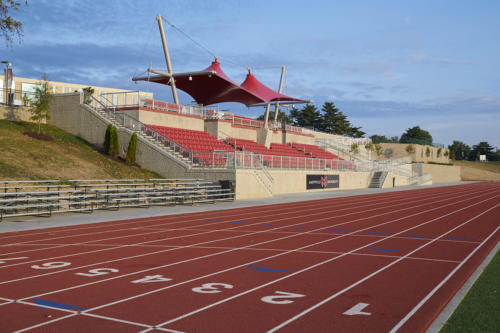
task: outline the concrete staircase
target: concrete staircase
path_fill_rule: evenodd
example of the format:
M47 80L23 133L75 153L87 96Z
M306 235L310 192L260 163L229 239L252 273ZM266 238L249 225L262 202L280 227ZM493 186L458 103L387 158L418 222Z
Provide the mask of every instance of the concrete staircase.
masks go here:
M373 174L370 181L369 188L382 188L384 182L387 176L388 172L386 171L377 171L373 173Z

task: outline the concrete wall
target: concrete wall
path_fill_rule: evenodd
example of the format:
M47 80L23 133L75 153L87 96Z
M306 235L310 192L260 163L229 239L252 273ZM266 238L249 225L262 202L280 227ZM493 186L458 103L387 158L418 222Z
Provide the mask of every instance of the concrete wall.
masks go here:
M449 163L450 161L449 156L444 156L447 151L449 155L449 150L445 148L441 148L441 152L438 158L438 152L440 148L426 145L422 145L412 144L415 151L413 154L409 154L406 150L409 144L389 143L381 143L380 145L384 148L384 153L377 159L397 158L402 157L411 156L413 162L426 162ZM429 149L429 156L427 156L427 149ZM372 153L372 157L377 155Z
M31 119L32 113L30 112L30 108L21 106L12 106L0 105L0 119L4 119L12 121L32 121ZM42 119L42 123L46 123L46 121Z
M423 174L432 174L433 183L457 182L461 180L461 166L452 166L429 164L422 164Z
M176 113L174 112L145 110L141 108L140 110L134 110L126 111L129 115L137 119L143 123L169 127L188 129L200 131L204 131L204 121L202 117L195 116Z

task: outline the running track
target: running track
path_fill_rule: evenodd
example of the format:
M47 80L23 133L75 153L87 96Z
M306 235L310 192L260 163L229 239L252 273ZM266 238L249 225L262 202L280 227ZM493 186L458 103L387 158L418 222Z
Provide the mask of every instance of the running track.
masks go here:
M475 183L472 184L253 207L128 220L0 234L0 331L61 332L359 332L422 332L426 329L500 239L500 183Z

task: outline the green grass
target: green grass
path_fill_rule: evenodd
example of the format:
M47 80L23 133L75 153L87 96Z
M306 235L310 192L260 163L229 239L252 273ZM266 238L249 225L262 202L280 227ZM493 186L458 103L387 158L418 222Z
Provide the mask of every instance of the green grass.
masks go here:
M132 178L136 179L163 178L156 173L136 166L131 166L118 159L113 159L99 151L96 147L82 139L53 126L42 125L42 132L52 137L55 141L46 141L35 139L23 134L25 132L37 132L38 128L36 124L27 122L0 120L0 179L59 179L63 180L72 179L109 179Z
M479 169L496 173L500 173L500 161L496 161L480 162L471 161L453 160L453 164L456 165L469 167Z
M492 260L478 279L474 284L453 314L440 331L440 333L473 332L478 332L485 333L489 332L494 333L500 332L500 252L497 252Z

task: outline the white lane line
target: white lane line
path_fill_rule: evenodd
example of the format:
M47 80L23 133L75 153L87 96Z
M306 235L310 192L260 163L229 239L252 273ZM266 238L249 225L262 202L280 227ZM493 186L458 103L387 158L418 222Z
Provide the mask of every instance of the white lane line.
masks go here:
M312 269L333 261L345 256L350 253L366 248L383 240L379 240L346 253L324 261L277 279L240 293L208 305L185 314L164 322L155 326L163 326L185 318L237 298L278 282ZM456 213L462 210L492 199L490 198L477 203L449 213L442 216L420 224L416 226L407 229L401 232L402 233L433 222ZM369 277L366 277L340 292L336 293L326 300L320 303L316 307L322 304L361 283ZM313 307L292 318L268 332L273 332L308 312L312 311ZM398 259L394 263L399 262L411 254L424 247L424 245L409 253L405 256ZM486 212L500 205L498 204L486 211ZM457 228L454 228L448 232L451 232ZM388 236L386 239L392 238L392 236ZM92 309L88 309L84 311L92 311ZM390 264L385 267L389 267L393 264ZM429 244L435 241L433 239ZM477 216L484 214L484 212Z
M156 267L104 279L58 290L31 297L37 297L62 291L78 288L128 276L150 271L175 265L191 261L199 260L209 257L223 254L238 250L284 239L300 236L301 235L293 235L249 245L232 250L225 251L189 259ZM64 272L102 264L121 261L145 256L153 254L168 252L186 248L190 248L194 246L238 238L244 236L234 236L227 238L193 244L165 250L157 251L150 253L116 259L103 262L80 266L48 273L1 282L0 285L13 282L44 276L56 274ZM388 212L361 218L342 223L321 228L317 230L330 228L334 226L343 225L389 214L400 211L417 208L421 206L430 205L428 204L424 204L408 207L397 210L392 210ZM437 207L393 220L396 221L428 212L459 203L465 201L471 200L470 196L465 199ZM373 226L344 235L332 238L323 242L343 237L378 226L387 224L393 222L388 222ZM297 224L301 225L315 222L320 220L331 219L330 217ZM459 197L453 198L448 198L432 202L431 204L449 200L454 200ZM267 231L259 231L252 234L264 233ZM474 198L476 198L487 195L483 193ZM319 242L312 245L322 244ZM312 231L302 233L307 234ZM352 213L344 215L352 215ZM268 221L261 223L268 223ZM386 206L385 208L392 206Z
M338 238L332 238L334 239L319 242L298 248L294 250L249 262L216 272L212 273L175 284L140 294L105 304L82 311L84 312L95 311L95 310L107 307L141 297L152 294L178 286L209 277L223 273L263 261L278 257L290 253L322 243L333 240ZM384 239L376 241L353 250L346 253L305 268L301 270L265 284L239 294L220 301L185 315L183 317L202 311L208 308L225 302L253 291L295 275L345 256L359 250L373 245L384 240L393 237L389 236ZM486 201L491 200L491 198L489 198L476 203L445 214L420 224L406 229L399 233L402 233L443 218L477 205ZM155 326L162 326L171 322L181 319L180 317L175 319ZM382 225L401 220L402 218L382 223ZM433 209L440 209L446 206L441 206ZM420 212L413 215L418 215L426 212Z
M418 251L435 242L437 240L432 240L419 247L398 259L359 280L356 282L325 299L311 307L310 307L284 322L268 331L266 332L270 333L274 332L280 329L317 308L344 293L359 285L365 281L393 266L405 259L412 254ZM443 237L457 229L475 220L481 216L494 209L500 206L500 204L497 204L471 218L457 226L444 233L437 238ZM488 240L499 228L498 226L494 232L489 235ZM394 328L390 331L394 333ZM485 243L483 241L481 244ZM455 272L456 270L451 271Z
M70 314L65 316L64 316L48 321L38 324L27 327L13 332L15 333L19 333L24 332L40 327L56 322L61 320L66 319L77 315L75 314Z
M276 230L297 225L302 225L310 223L358 214L358 212L347 213L347 214L313 220L306 222L274 228L267 230L256 231L248 234L235 236L188 245L170 249L157 251L128 257L124 257L107 261L89 264L36 275L0 282L0 285L13 282L62 273L87 267L114 262L137 258L155 254L168 252L191 247L193 246L212 243L232 239L240 238L267 232L270 230ZM458 196L454 198L448 197L444 199L410 207L406 207L398 210L392 210L388 212L357 219L316 229L315 230L324 230L336 226L343 225L385 215L392 214L396 212L412 209L432 204L439 202L453 200L464 196L468 196L464 201L470 200L470 193ZM401 203L367 210L364 212L376 211L381 209L386 210L387 208L405 205L405 203ZM272 222L280 221L288 219L296 219L297 217L289 218L278 219L256 223L253 225L265 224ZM299 234L278 238L270 241L275 241L310 233L314 230ZM167 239L158 239L160 240L149 241L137 244L161 242ZM80 255L81 253L62 256L58 258L65 258ZM99 250L89 251L86 253L95 253L107 250L108 249L101 249ZM428 198L420 200L412 200L413 203L430 200ZM226 229L215 229L214 232L218 232L228 230ZM237 226L229 229L241 228L243 226ZM185 238L188 236L179 236L175 238ZM453 201L450 205L455 205L457 201ZM478 197L485 195L482 191ZM317 215L318 214L310 214L306 216ZM35 260L34 262L39 262L43 260Z
M467 261L488 241L494 234L500 230L500 225L482 242L458 265L434 288L404 317L391 329L390 333L394 333L406 323L426 302L447 282Z
M157 216L151 217L141 217L133 219L128 219L116 221L102 221L79 227L74 226L58 227L50 228L58 230L54 230L32 233L26 233L26 231L20 231L8 232L9 236L0 237L0 241L5 239L19 237L48 234L63 232L67 232L69 227L73 231L105 228L117 226L121 226L134 224L149 223L163 220L165 224L171 219L179 218L179 216L187 215L194 217L204 218L208 215L213 214L217 216L228 212L237 211L241 214L249 210L246 215L255 214L255 207L260 208L259 212L266 210L276 211L283 207L284 210L288 210L290 206L301 205L305 202L312 202L320 204L330 201L346 201L353 202L353 198L360 198L360 200L369 196L375 196L380 199L399 197L409 193L418 195L429 192L444 192L442 188L429 188L427 189L418 189L401 191L386 193L379 193L371 195L360 195L352 197L331 198L319 199L269 205L264 205L236 208L230 208L211 211ZM475 190L478 186L475 184L469 184L467 185L461 185L446 187L451 193L455 193L454 189L459 188L462 190Z
M135 237L143 235L149 235L166 231L159 231L157 232L150 232L127 235L88 241L82 243L89 244L95 242L107 240ZM374 202L376 203L361 206L347 207L339 209L337 205L337 211L343 211L361 207L369 207L385 202L377 198L373 200L367 200L368 203ZM244 215L251 215L249 218L253 219L274 216L284 216L280 213L272 214L266 214L263 216L257 216L254 214L249 213ZM197 219L177 222L167 222L159 225L170 225L182 223L199 221L198 217ZM6 253L3 255L10 255L28 252L39 251L38 249L31 249L33 250L28 250ZM223 230L238 229L246 227L244 225L226 229L213 229L207 234ZM39 242L40 240L30 241L30 244L26 243L18 243L6 244L3 246L24 245L30 245L35 242ZM241 215L237 213L226 216L219 216L219 218L238 217ZM51 240L72 237L70 236L64 236L55 238L41 239L44 240ZM207 223L191 227L194 228L192 229L202 226L214 225L212 223ZM3 266L0 266L0 268L9 267L22 264L22 263ZM308 205L309 210L314 210L317 205ZM302 215L305 216L310 216L324 214L325 210L317 214ZM125 228L120 231L129 230L134 230L139 228ZM248 218L238 218L232 221L241 221ZM59 258L64 256L58 256L60 257L47 258L42 260L47 260ZM295 214L289 210L291 209L286 209L287 214ZM58 248L65 247L65 245L60 245L53 248ZM308 211L300 207L301 212ZM45 248L41 250L49 250L52 248ZM292 218L302 217L296 215ZM89 234L80 234L77 236L87 235ZM430 197L426 196L424 200L428 199ZM409 201L415 198L409 198L408 201ZM480 192L471 192L475 194ZM277 210L273 212L278 212L281 210ZM174 228L169 230L178 230ZM84 252L81 254L85 254L89 252ZM464 193L469 191L463 191Z

